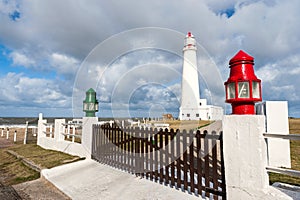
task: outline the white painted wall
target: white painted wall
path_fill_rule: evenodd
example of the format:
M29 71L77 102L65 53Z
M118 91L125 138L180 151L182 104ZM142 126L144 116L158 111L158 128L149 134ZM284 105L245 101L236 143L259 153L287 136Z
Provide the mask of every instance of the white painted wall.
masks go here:
M64 135L61 134L65 132L65 119L55 119L54 136L54 138L46 137L45 133L42 131L46 131L46 127L45 123L47 123L47 119L45 121L40 113L38 124L38 135L37 144L43 148L48 149L64 152L65 153L82 157L90 158L91 156L91 149L87 149L89 148L89 146L69 141L64 140ZM85 142L86 145L87 140L87 139L91 139L87 133L86 131L84 135L84 133L82 133L82 142L83 144L83 138ZM83 124L83 130L87 130L91 129L87 127L84 128L84 125L89 126L91 126L90 122L85 124ZM91 132L90 135L92 134ZM85 135L85 140L84 138Z
M266 132L274 134L289 134L288 111L288 105L287 101L267 101L256 105L256 109L259 114L265 115L266 119ZM274 138L267 138L268 160L268 165L274 167L280 167L291 168L290 147L290 141L282 139Z
M215 106L209 105L204 105L206 106L201 106L197 109L183 109L181 108L181 116L180 120L222 120L224 113L224 111L222 107ZM187 114L190 114L190 116L187 116ZM182 114L183 112L184 114L183 116Z
M40 142L39 146L46 149L54 150L77 156L82 157L89 158L90 156L88 150L87 152L85 148L83 148L82 144L76 143L74 143L70 141L58 141L53 138L43 137L45 138L40 138Z

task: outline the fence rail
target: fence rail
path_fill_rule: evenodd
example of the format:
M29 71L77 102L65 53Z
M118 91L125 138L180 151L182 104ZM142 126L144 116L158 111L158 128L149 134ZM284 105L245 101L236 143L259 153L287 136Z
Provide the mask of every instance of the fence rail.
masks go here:
M296 140L300 140L300 134L276 134L268 133L264 133L263 136L267 138L278 138L283 139Z
M217 199L226 199L225 184L225 179L222 149L222 132L219 134L213 132L209 135L205 130L202 134L200 131L187 131L155 129L126 128L122 129L113 124L112 126L108 125L93 125L92 158L100 162L151 180L156 182L168 184L172 187L176 187L199 195Z
M292 176L300 178L300 171L289 169L282 168L272 167L268 166L267 168L266 166L267 171L275 173L283 174L285 175Z
M271 166L267 166L266 168L268 172L279 173L277 174L282 174L295 177L300 178L300 171L296 170L289 169L283 168L273 167ZM300 140L300 134L279 134L265 133L262 135L266 138L276 138L281 139L296 140Z

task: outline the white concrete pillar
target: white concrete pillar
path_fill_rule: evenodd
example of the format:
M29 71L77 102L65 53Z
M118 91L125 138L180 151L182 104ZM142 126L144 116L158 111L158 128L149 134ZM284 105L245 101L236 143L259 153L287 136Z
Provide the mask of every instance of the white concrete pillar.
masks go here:
M55 125L54 130L54 137L56 141L64 141L64 137L63 133L65 133L65 119L55 119L54 124Z
M6 135L6 139L9 139L9 129L7 129Z
M288 110L288 101L267 101L256 105L256 109L260 114L264 114L266 118L266 133L277 134L289 134ZM290 145L290 141L285 139L275 138L267 138L268 165L272 167L280 167L291 168Z
M45 135L46 129L46 125L45 125L47 122L47 120L44 120L43 117L42 113L39 114L38 127L38 132L37 141L37 145L41 146L40 145L40 139L46 137L46 133Z
M2 127L1 133L1 137L3 137L4 133L4 129Z
M97 124L98 122L98 118L96 117L83 117L82 128L82 136L81 143L84 148L85 148L88 153L89 156L85 158L87 158L87 159L91 158L92 148L92 128L93 124Z
M254 200L261 199L268 200L291 199L286 195L275 189L270 187L269 184L268 175L266 170L267 160L266 144L263 135L262 135L265 130L265 117L260 115L228 115L223 117L223 146L225 173L227 199L233 199Z

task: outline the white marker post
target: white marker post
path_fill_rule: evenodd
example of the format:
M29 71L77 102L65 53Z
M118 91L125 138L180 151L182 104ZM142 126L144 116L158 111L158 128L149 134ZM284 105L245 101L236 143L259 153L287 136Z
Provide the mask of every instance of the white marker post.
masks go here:
M14 142L16 142L17 138L17 131L15 129L14 134Z
M9 139L9 129L7 129L6 138L7 139Z

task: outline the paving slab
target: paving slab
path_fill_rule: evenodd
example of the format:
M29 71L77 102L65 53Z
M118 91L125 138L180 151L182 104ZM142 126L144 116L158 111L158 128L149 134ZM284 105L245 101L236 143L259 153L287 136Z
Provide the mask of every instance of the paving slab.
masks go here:
M30 181L15 185L12 186L21 198L19 199L26 200L37 200L35 199L42 200L69 200L71 199L67 196L48 181L43 178L41 178L36 180Z
M76 200L87 199L91 200L96 199L113 200L117 199L128 200L170 200L180 200L184 199L189 200L198 200L202 198L177 189L148 180L111 167L110 166L101 164L93 160L88 159L60 166L50 169L44 169L41 173L43 177L44 177L72 199Z

